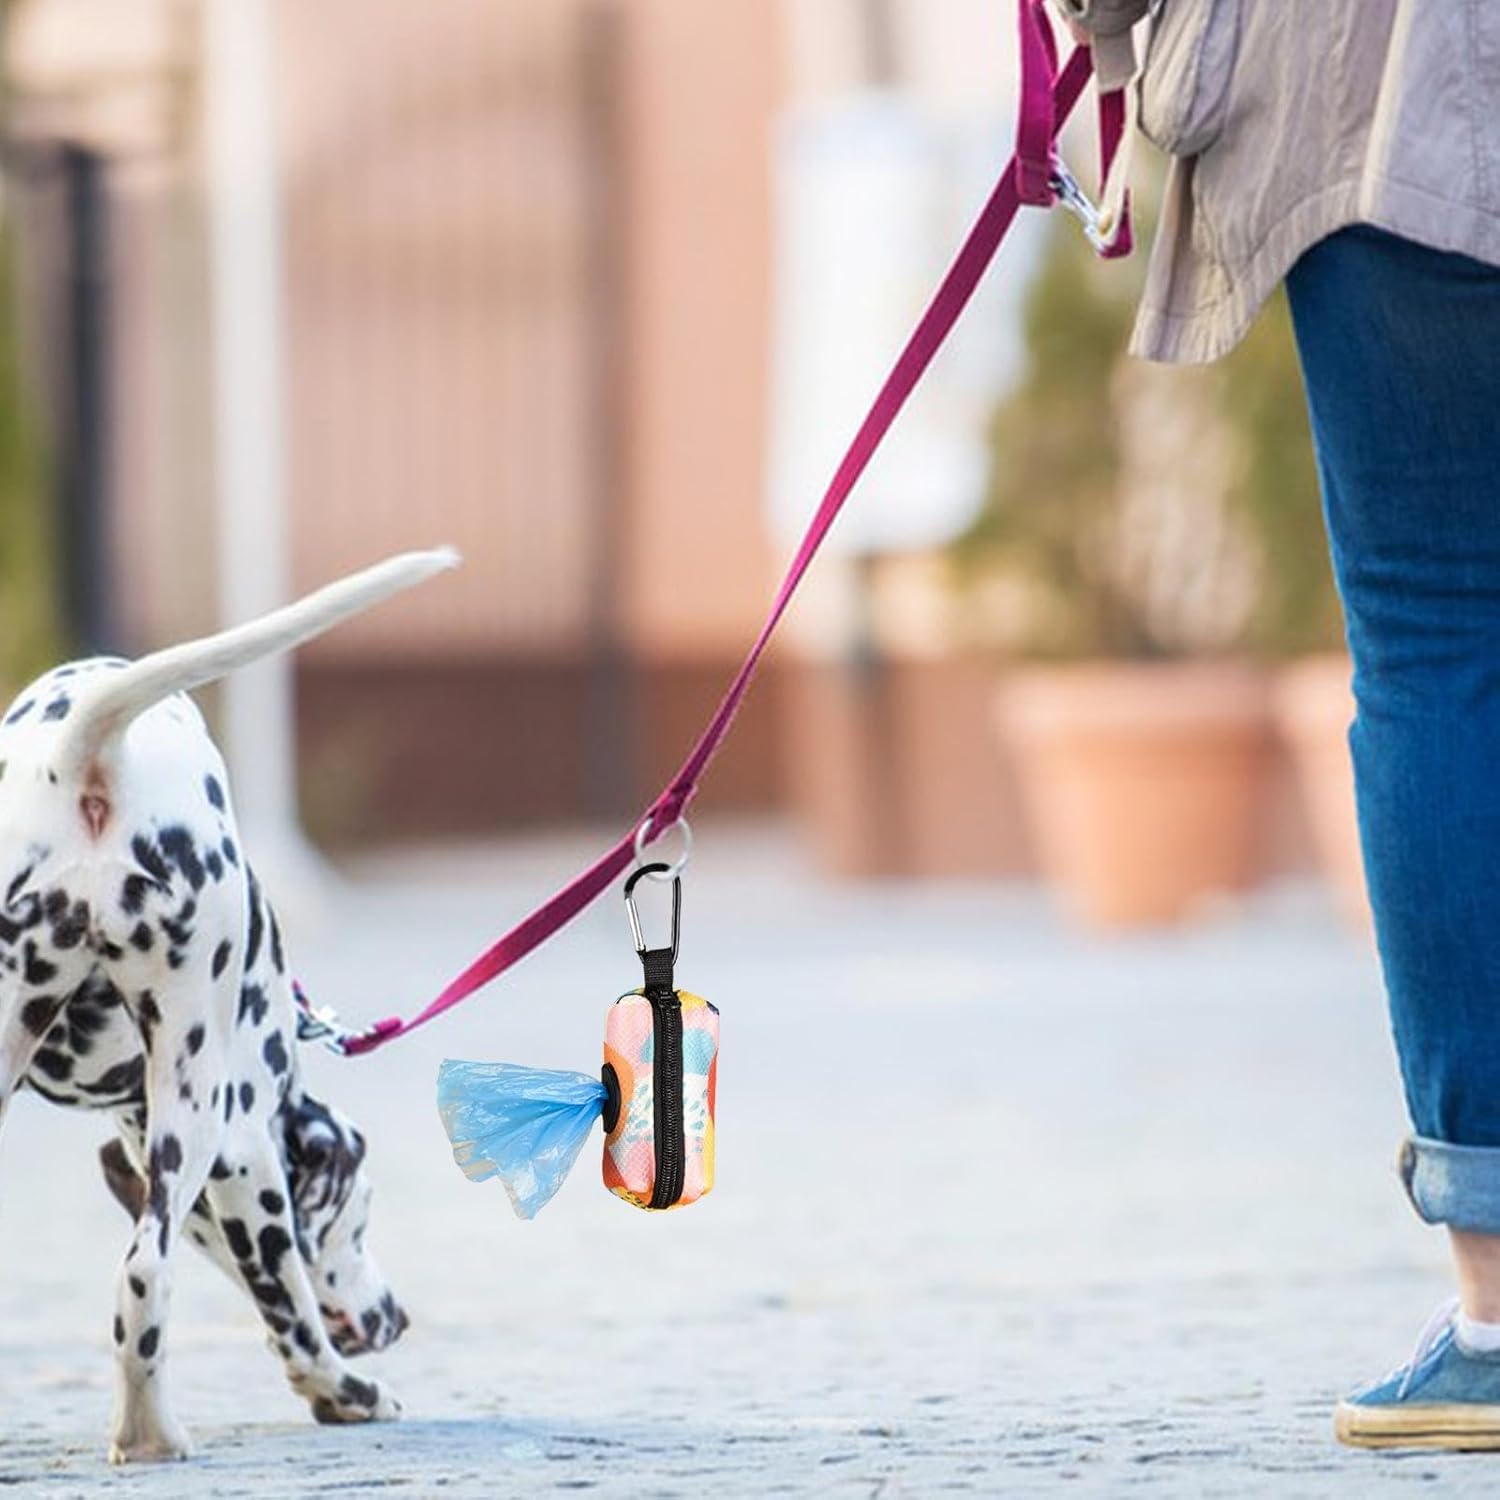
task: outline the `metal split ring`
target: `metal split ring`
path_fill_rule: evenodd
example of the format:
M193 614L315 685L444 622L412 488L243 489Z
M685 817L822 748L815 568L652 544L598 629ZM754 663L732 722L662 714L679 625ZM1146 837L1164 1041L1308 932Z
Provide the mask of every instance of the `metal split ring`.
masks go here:
M666 864L653 866L644 870L650 879L662 882L671 881L679 877L691 858L693 846L693 833L686 817L679 814L663 833L667 833L674 827L680 830L682 841L681 851L676 861ZM646 867L645 841L652 824L652 815L648 813L637 829L634 840L634 853L638 867Z

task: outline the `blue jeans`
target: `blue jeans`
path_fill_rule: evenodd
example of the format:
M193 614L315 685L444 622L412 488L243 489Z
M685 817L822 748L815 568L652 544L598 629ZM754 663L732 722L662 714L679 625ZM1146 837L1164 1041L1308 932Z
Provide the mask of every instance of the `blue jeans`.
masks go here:
M1308 395L1335 575L1344 606L1358 711L1351 733L1363 854L1413 1136L1402 1150L1402 1176L1421 1216L1453 1227L1500 1234L1500 270L1363 227L1340 231L1307 251L1287 280Z

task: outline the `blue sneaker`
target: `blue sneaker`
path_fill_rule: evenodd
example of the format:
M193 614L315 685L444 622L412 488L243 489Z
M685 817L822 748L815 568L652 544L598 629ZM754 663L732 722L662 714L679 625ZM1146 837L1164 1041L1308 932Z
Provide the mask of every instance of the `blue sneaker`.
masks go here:
M1456 1299L1438 1308L1422 1332L1410 1360L1386 1377L1365 1387L1340 1402L1335 1413L1335 1433L1340 1442L1360 1448L1413 1448L1467 1450L1500 1449L1500 1353L1466 1350L1457 1339L1454 1321L1460 1305Z

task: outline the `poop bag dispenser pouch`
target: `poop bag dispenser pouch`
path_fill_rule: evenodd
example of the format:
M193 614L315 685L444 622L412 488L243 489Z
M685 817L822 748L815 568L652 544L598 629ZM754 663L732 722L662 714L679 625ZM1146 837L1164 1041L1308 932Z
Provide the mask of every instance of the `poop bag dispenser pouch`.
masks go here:
M663 1210L691 1203L711 1190L714 1177L714 1121L719 1011L702 998L674 987L674 967L680 939L681 879L673 877L673 918L671 947L647 949L633 895L642 876L669 872L670 866L655 863L636 870L625 886L625 902L644 975L642 986L620 997L608 1010L602 1075L541 1070L512 1065L445 1060L439 1068L438 1108L458 1165L473 1182L499 1176L519 1217L531 1218L552 1198L573 1166L596 1119L605 1127L603 1178L610 1191L641 1208Z

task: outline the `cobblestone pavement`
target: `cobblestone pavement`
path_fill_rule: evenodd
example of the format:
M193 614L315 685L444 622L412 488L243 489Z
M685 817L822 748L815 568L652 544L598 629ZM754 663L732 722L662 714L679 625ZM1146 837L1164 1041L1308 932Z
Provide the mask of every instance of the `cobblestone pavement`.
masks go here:
M243 1300L196 1259L182 1267L171 1326L171 1375L200 1456L165 1469L112 1472L105 1465L112 1271L126 1232L91 1160L106 1123L19 1099L0 1147L0 1486L29 1496L534 1495L584 1489L610 1495L994 1495L1309 1496L1496 1493L1500 1458L1349 1455L1329 1439L1329 1406L1338 1391L1397 1362L1444 1285L1442 1243L1404 1208L1390 1166L1402 1122L1373 962L1306 900L1286 898L1223 914L1178 936L1086 941L1061 929L1034 894L989 886L820 886L779 839L710 829L688 881L680 980L722 1006L719 1188L701 1207L657 1219L629 1210L597 1185L597 1138L559 1197L534 1224L516 1222L498 1185L469 1185L453 1166L431 1101L436 1062L446 1054L593 1070L605 1005L636 977L619 903L608 900L486 1000L369 1060L310 1059L322 1086L367 1128L378 1193L372 1235L415 1320L407 1339L376 1362L407 1404L402 1423L356 1431L315 1428L283 1386ZM363 862L292 951L316 998L361 1019L413 1006L533 899L569 873L587 846L561 842L510 850L417 854Z

